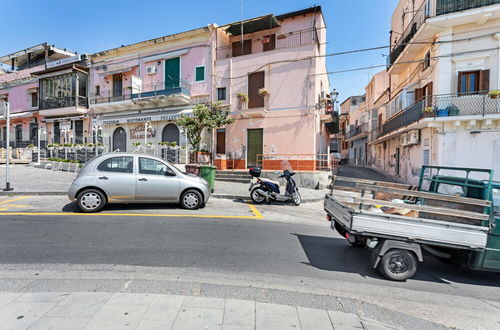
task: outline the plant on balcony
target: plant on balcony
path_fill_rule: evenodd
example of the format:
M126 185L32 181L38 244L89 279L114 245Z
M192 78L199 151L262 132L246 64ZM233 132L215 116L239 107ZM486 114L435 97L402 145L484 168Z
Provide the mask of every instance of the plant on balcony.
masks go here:
M445 109L448 110L448 115L451 116L458 116L460 112L457 106L453 105L450 105Z
M434 107L425 107L423 110L423 115L426 117L430 117L434 115L435 111Z
M493 99L499 98L500 96L500 90L491 90L493 91L489 91L488 96Z
M248 102L249 98L247 93L242 92L238 92L237 95L237 96L240 100L240 101L244 102Z
M261 41L264 45L265 44L270 42L270 37L268 36L263 36L265 37L262 37Z
M258 94L262 97L265 97L270 95L269 89L268 91L266 88L261 88L258 90Z

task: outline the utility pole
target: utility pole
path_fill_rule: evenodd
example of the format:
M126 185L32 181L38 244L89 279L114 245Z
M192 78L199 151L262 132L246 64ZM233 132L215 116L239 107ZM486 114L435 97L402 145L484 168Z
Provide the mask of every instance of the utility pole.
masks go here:
M3 104L4 117L6 118L6 169L5 186L4 191L11 191L14 189L10 187L9 167L10 165L10 107L9 102L5 101Z

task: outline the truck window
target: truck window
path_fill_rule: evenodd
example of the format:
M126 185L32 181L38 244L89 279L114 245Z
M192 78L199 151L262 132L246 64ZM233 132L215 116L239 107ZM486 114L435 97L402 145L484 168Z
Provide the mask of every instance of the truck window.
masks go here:
M493 205L494 209L494 213L499 214L500 214L500 188L494 188L492 189Z
M437 190L438 193L449 195L460 197L466 197L466 188L462 186L455 185L443 183L440 183Z

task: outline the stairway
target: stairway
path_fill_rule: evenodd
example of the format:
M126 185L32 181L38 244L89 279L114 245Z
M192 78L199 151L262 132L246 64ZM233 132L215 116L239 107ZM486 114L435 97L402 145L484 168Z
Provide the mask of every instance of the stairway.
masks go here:
M218 181L233 182L241 183L245 183L249 184L252 180L252 176L247 172L249 171L223 171L217 170L216 173L216 180Z

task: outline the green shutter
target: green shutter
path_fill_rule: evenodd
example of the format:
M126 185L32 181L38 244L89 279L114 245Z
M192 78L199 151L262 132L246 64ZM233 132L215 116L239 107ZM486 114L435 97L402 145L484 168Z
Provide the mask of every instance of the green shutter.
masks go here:
M179 87L180 85L180 59L181 58L177 57L176 58L168 59L165 62L165 86L167 89Z
M204 81L205 79L205 67L203 66L199 67L196 67L195 72L195 81Z

